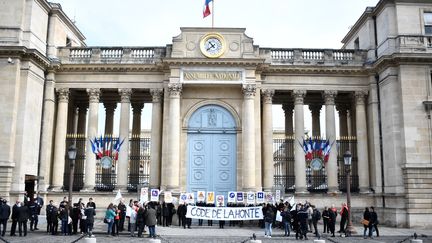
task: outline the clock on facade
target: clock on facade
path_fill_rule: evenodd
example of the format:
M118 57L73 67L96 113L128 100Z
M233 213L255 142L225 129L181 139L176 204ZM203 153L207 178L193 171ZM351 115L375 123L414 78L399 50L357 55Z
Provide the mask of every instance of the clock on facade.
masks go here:
M226 45L224 37L221 34L217 33L209 33L202 37L200 44L200 47L201 51L206 57L211 58L217 58L223 55L226 49Z

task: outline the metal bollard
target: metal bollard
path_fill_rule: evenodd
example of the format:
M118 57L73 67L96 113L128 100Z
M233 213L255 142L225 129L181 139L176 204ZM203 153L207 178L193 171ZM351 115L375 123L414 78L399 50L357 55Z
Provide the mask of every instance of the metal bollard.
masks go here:
M95 237L90 238L86 237L85 239L84 237L84 242L87 243L96 243L97 242Z
M414 243L422 243L424 242L420 239L413 239L409 242Z
M325 240L320 240L322 239L318 240L317 239L313 241L315 242L313 243L325 243Z

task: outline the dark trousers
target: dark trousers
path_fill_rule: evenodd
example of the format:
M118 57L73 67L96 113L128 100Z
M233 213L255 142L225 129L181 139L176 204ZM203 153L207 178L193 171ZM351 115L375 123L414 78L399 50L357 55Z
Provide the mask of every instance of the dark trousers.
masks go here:
M1 229L0 232L1 230L1 235L4 236L5 236L6 229L7 225L7 220L9 219L1 219L0 221L0 225L4 226L3 227L2 231Z
M10 235L13 236L11 235L15 235L17 223L19 222L15 219L13 219L12 222Z
M167 216L163 216L162 219L162 226L169 226L168 223L168 217Z
M53 235L57 235L58 231L58 220L54 220L53 222L52 220L51 233Z
M47 216L47 233L51 232L51 228L53 224L52 220L49 218L51 216Z
M181 218L181 226L183 226L183 228L186 228L186 222L187 224L186 219L186 218L187 217L183 216Z
M212 226L212 220L208 220L208 226Z
M120 215L120 217L118 227L120 232L122 232L124 230L124 226L126 214L125 211L123 214L123 211Z
M341 218L340 227L340 232L343 233L345 232L345 226L347 219L344 217Z
M186 218L186 224L188 228L191 228L192 219L190 218Z
M334 235L335 233L335 222L329 222L329 224L328 224L331 234Z
M81 233L87 233L87 227L86 223L87 224L85 219L80 219L80 224L79 222L80 226L80 229Z
M155 225L151 226L148 226L149 230L149 237L156 237L155 230Z
M224 228L225 222L224 220L220 220L219 223L219 228Z
M94 224L93 222L86 221L86 225L87 229L86 227L86 231L90 236L92 233L92 232Z
M144 230L144 226L145 226L143 222L141 222L137 224L138 232L138 237L141 237Z
M119 220L114 220L114 222L112 226L112 235L114 236L119 234Z
M379 237L379 231L377 225L378 224L369 224L369 237L372 237L373 233L373 230L375 230L377 234L377 237Z
M319 236L319 233L317 225L318 222L316 221L314 221L312 222L314 230L314 234L317 236Z
M19 234L21 237L23 232L25 237L27 234L27 220L23 221L19 221L18 224L19 222Z
M72 228L73 228L72 230L73 234L77 234L78 228L78 218L73 218L72 223Z
M328 219L323 219L323 226L324 224L323 228L324 226L323 233L328 233L329 232L329 228L328 223L329 225Z
M203 225L203 219L198 219L198 225L201 226ZM231 221L230 220L230 222L231 222Z
M31 215L30 218L30 230L38 229L37 228L38 220L38 216L36 213L35 215Z

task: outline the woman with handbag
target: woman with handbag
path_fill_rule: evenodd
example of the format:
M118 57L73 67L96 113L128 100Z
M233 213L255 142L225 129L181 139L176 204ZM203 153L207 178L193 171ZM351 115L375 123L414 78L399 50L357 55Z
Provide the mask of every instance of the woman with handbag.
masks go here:
M107 208L104 220L105 224L106 222L108 226L107 231L108 236L111 236L113 223L114 223L114 218L116 214L114 209L113 202L112 204L111 202Z
M371 215L368 207L366 207L364 212L363 214L363 218L361 222L362 223L364 227L364 231L363 236L365 240L367 238L366 233L369 228L369 224Z

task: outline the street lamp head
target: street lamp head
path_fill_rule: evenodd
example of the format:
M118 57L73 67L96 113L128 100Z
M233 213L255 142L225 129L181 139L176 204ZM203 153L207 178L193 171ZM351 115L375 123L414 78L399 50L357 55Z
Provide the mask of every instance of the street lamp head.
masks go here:
M75 146L73 145L71 145L68 149L68 156L69 160L75 160L76 158L77 150Z
M348 150L344 153L343 158L344 156L344 164L347 166L351 166L352 156L350 151Z

